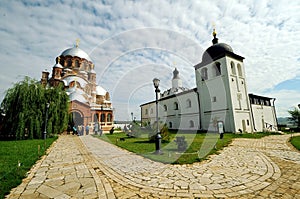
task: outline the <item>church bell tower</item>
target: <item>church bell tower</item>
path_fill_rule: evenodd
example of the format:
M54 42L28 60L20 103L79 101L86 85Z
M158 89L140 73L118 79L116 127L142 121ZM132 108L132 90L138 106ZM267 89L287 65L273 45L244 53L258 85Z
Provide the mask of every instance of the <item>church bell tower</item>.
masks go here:
M202 127L204 130L217 131L217 123L223 123L224 129L227 132L239 132L237 131L249 132L253 132L253 120L251 116L251 111L246 83L244 66L243 61L244 57L238 55L234 53L232 48L227 44L218 42L217 34L214 29L213 34L212 45L203 53L202 62L195 66L197 89L199 93L199 98L201 110L200 112L202 123L206 125Z

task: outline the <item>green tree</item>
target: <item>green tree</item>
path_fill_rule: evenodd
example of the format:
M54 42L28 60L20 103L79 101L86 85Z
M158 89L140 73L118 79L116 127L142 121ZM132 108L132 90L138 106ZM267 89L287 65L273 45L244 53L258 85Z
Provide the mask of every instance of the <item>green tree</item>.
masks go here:
M293 110L289 110L288 113L289 113L291 117L287 118L295 124L293 125L296 125L299 129L300 127L300 110L297 108L295 106Z
M26 76L23 81L17 83L11 88L7 90L6 95L3 100L0 108L2 115L5 115L2 120L3 124L1 131L1 136L8 137L15 137L16 139L35 138L42 138L42 133L44 130L47 107L47 103L49 103L47 130L47 133L52 134L56 134L61 132L66 129L68 121L68 97L61 86L53 88L45 88L37 81Z

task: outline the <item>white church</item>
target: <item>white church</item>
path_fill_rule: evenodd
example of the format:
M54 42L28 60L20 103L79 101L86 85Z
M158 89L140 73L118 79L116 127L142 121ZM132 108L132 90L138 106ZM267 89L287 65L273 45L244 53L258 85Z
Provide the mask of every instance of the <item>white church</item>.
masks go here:
M196 88L191 89L182 87L182 80L180 79L179 72L176 68L173 72L172 84L172 88L160 93L158 102L159 106L158 114L160 122L167 124L169 129L215 131L221 126L225 132L252 132L273 131L277 131L277 121L274 102L276 98L271 98L248 93L244 65L243 61L244 57L234 53L232 48L228 44L222 43L218 43L218 39L214 30L213 35L212 45L203 53L202 62L194 66L196 79ZM141 120L142 124L153 124L156 120L156 105L155 100L141 105Z

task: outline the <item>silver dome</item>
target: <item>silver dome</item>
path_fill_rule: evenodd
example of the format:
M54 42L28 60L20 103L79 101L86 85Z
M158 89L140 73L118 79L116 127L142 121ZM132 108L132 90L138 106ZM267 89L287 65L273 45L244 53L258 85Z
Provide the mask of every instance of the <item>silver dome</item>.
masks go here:
M72 47L74 48L65 49L67 50L63 51L61 55L64 56L68 56L68 55L73 57L77 56L78 57L83 58L87 60L92 62L92 61L88 54L79 48L77 47Z

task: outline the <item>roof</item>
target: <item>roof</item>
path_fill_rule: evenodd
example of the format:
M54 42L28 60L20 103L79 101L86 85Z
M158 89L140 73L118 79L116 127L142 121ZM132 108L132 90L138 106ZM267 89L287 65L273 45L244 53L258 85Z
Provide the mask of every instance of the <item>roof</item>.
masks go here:
M67 49L64 51L63 51L61 55L64 56L69 56L76 57L74 56L85 59L92 62L92 61L88 54L79 48L77 47L74 47Z
M196 65L195 68L196 69L197 69L210 63L225 56L229 56L242 61L245 58L234 53L232 47L229 45L225 43L218 43L218 38L216 38L216 33L213 34L214 38L213 41L212 39L213 45L211 46L203 53L202 58L202 62Z
M97 86L96 89L96 95L98 95L105 96L107 92L103 87L99 86Z

